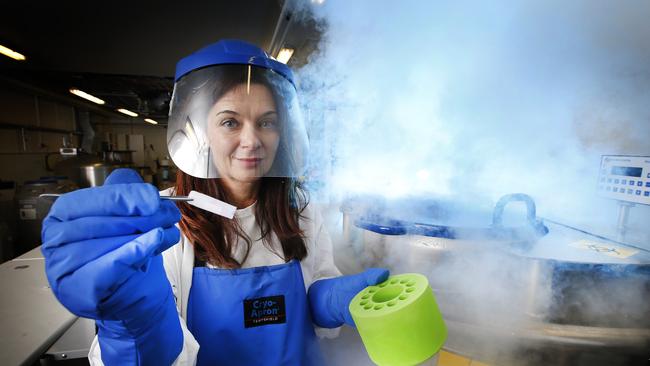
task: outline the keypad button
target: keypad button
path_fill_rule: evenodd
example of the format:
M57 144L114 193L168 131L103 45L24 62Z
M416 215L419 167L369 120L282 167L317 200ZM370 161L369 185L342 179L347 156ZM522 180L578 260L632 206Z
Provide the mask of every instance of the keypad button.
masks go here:
M634 185L635 183L635 181L633 180L629 180L629 185Z
M621 184L626 185L627 184L627 180L626 179L622 179L624 180L621 180Z
M641 195L641 190L636 190L635 194L636 192L636 195Z
M612 183L612 179L610 178L608 178L607 181L608 183Z
M620 180L619 179L615 179L614 182L615 184L619 184Z
M645 197L650 196L650 191L645 191L644 194Z
M618 187L614 187L613 190L613 192L618 192L619 188L618 190Z
M643 186L643 182L641 181L637 181L637 186Z
M607 186L606 189L606 191L611 191L612 187L611 186Z
M633 194L633 190L632 189L628 189L627 192L627 194Z
M650 182L646 182L645 185L646 187L650 187Z

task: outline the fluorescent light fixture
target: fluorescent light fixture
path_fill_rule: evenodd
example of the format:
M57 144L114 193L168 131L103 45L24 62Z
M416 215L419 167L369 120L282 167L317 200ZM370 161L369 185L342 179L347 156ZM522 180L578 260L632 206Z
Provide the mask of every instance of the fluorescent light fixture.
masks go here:
M72 88L68 90L71 92L69 93L71 93L78 96L82 98L101 105L105 104L104 100L103 100L85 92L78 89Z
M133 117L137 117L138 115L138 114L129 110L122 108L118 109L117 110L117 111L129 116Z
M13 50L4 46L0 45L0 53L15 60L22 61L26 60L25 56Z
M290 48L282 48L279 52L276 59L280 62L286 64L292 56L294 52L294 49Z
M149 118L145 118L144 121L149 123L152 124L157 125L158 123L158 122L154 120Z
M311 0L311 2L315 4L321 5L326 1L324 0Z

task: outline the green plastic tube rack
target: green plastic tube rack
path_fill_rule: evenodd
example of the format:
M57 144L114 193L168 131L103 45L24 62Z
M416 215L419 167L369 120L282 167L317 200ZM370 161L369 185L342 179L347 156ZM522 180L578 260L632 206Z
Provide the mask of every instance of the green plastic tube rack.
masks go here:
M431 289L425 276L413 273L391 276L383 283L365 288L352 299L349 308L367 352L373 362L381 366L417 365L429 359L441 349L447 337L447 330Z

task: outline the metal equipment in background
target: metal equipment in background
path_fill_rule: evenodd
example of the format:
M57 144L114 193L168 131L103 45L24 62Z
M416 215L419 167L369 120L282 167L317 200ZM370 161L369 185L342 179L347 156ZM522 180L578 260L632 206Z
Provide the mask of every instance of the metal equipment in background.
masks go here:
M117 168L126 167L133 167L132 160L131 151L108 151L102 152L101 156L87 153L80 149L73 147L64 147L59 150L61 160L51 169L48 161L50 154L46 159L46 165L47 169L53 171L58 176L65 176L77 184L80 188L89 187L100 186L111 172Z
M40 245L42 241L40 237L42 222L53 204L53 200L39 197L42 193L59 194L72 191L78 188L77 184L64 176L42 177L38 180L28 181L18 188L16 195L17 219L17 238L14 249L13 256L18 256Z
M616 200L619 204L619 213L617 227L617 241L625 241L628 233L628 221L630 208L634 207L637 204L646 205L650 205L650 156L608 155L604 155L601 159L601 163L598 181L598 194L602 197Z
M493 210L481 209L476 202L464 204L457 200L416 197L390 200L372 196L350 198L343 205L343 240L353 243L359 257L365 259L364 266L385 266L395 273L415 272L427 275L450 331L445 349L488 363L503 365L537 365L544 364L567 365L627 365L646 361L650 355L650 279L650 252L558 223L546 222L536 216L534 200L524 194L513 194L502 197ZM525 214L519 211L514 203L524 203Z
M107 143L103 145L104 151L98 154L90 154L81 149L68 146L64 143L64 147L60 148L59 154L50 154L46 158L46 168L58 176L66 176L77 184L80 188L100 186L112 171L119 168L130 168L136 170L145 182L155 184L161 191L175 184L176 169L168 157L156 160L157 168L155 172L148 164L136 164L132 155L141 153L133 150L112 150L112 145ZM51 168L49 159L54 155L58 155L60 160ZM142 135L133 135L140 137Z
M11 225L0 225L0 235L2 239L2 256L6 259L10 259L40 245L41 223L55 200L38 196L45 194L57 195L81 188L101 186L112 171L119 168L131 168L137 170L146 183L156 183L161 190L175 184L175 171L167 159L160 162L160 168L155 176L149 166L134 167L132 151L128 150L110 150L104 151L100 154L91 154L70 145L65 138L62 146L58 154L50 154L46 158L46 168L54 172L55 176L45 177L35 180L27 181L17 189L15 197L12 201L15 207L12 211L12 215L17 224L17 231L15 238L10 231ZM50 168L50 158L54 155L58 155L60 161ZM10 241L14 244L9 249L5 243Z

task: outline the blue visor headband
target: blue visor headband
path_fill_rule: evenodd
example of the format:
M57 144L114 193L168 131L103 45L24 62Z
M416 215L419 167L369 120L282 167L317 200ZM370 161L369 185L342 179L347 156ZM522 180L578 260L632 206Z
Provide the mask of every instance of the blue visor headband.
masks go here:
M295 86L292 71L288 66L271 58L267 53L260 48L250 43L237 40L223 40L208 46L182 59L177 63L175 77L175 82L185 75L195 70L209 66L228 64L233 64L252 65L270 69L278 73L284 77Z

